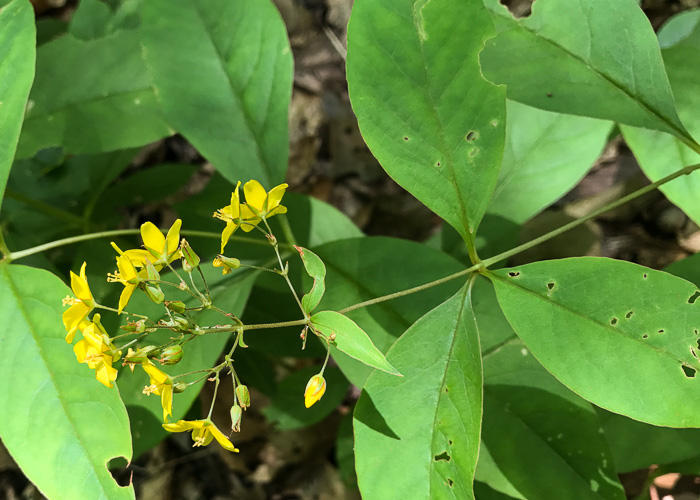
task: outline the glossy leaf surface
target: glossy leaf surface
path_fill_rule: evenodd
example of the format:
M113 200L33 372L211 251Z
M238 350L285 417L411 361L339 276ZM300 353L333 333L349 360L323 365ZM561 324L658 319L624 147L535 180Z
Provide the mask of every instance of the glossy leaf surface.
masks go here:
M695 285L674 276L627 262L601 258L584 257L540 262L488 273L494 284L500 304L509 322L537 359L558 379L579 395L599 406L644 422L673 427L700 427L700 415L696 410L700 403L698 345L700 337L700 293Z
M417 321L389 350L388 359L405 375L401 379L376 371L369 378L354 412L356 467L361 492L366 499L404 498L439 499L445 498L464 499L473 498L472 485L478 452L481 421L482 378L478 334L467 285L461 291Z
M347 77L351 102L367 145L391 177L454 227L466 239L471 240L484 213L498 176L503 150L505 126L505 108L504 89L484 81L477 59L485 40L495 34L490 20L481 0L452 1L448 0L415 1L409 0L358 0L354 5L348 31Z
M72 291L56 277L45 271L22 266L2 264L0 268L0 317L5 326L0 332L0 399L0 435L4 444L25 473L46 497L53 498L83 498L134 499L133 487L123 488L117 485L105 465L113 458L120 457L131 458L131 438L127 414L116 388L109 389L96 380L94 371L77 362L71 345L66 343L62 318L62 299ZM79 474L80 481L66 480Z

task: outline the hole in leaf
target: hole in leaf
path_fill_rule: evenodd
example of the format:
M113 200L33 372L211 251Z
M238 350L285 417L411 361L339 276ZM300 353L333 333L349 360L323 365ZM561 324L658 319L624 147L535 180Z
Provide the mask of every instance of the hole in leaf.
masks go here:
M436 167L441 167L441 162L437 161L439 162L436 162Z
M691 345L690 350L691 354L697 359L698 359L698 357L695 351Z
M696 335L700 334L700 331L698 329L694 329L694 334Z
M643 274L643 279L647 279L648 278L648 274L644 273L646 274Z
M626 319L630 319L634 313L634 311L630 310L632 311L630 311L625 315Z
M700 348L700 339L698 340L697 341L697 346L699 350Z
M688 378L694 378L696 373L695 369L689 366L685 365L681 365L682 368L685 376Z
M453 487L454 481L452 479L448 478L447 479L448 486L451 487L449 488Z
M114 457L107 462L107 467L114 480L122 487L128 486L130 483L129 479L131 476L130 472L129 461L124 457Z
M690 298L689 296L688 303L690 304L694 304L698 297L700 297L700 291L696 291Z
M610 322L611 325L616 325L618 321L619 320L615 317L613 317Z
M512 271L508 273L509 278L510 277L518 277L520 274L521 273L516 271Z
M446 451L434 457L435 462L436 461L444 461L449 462L451 459L451 457Z
M550 282L547 284L547 288L550 290L552 290L554 288L555 284L555 282Z
M658 333L661 334L665 333L665 330L664 329L660 329L659 328Z
M643 339L647 339L648 338L648 334L643 334L642 337Z
M469 131L465 137L466 141L471 142L479 138L479 136L478 132L474 131Z
M452 442L454 441L450 440L448 441L449 445L452 445L454 443Z
M449 390L446 386L445 391L446 394L447 392L448 394Z
M549 98L553 97L553 94L550 92L549 92L545 95Z
M407 141L409 141L409 137L408 136L404 136L404 140Z

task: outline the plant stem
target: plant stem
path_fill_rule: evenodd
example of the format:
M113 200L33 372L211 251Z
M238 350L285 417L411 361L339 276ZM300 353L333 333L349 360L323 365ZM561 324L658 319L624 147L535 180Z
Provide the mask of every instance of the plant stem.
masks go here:
M308 318L308 315L304 309L302 304L288 276L287 270L282 260L279 250L278 243L272 234L271 229L266 219L262 218L263 221L269 233L273 238L271 242L279 263L280 267L280 273L284 278L288 285L301 311L304 316L304 318Z
M558 236L610 210L614 209L655 189L683 175L687 175L700 168L700 163L686 167L657 181L639 189L628 195L606 205L581 218L564 225L546 234L514 248L482 261L466 269L440 279L422 285L372 299L346 307L338 312L344 314L354 310L383 302L425 290L442 284L474 272L479 272L489 266L507 259L533 247ZM700 153L700 145L694 148Z

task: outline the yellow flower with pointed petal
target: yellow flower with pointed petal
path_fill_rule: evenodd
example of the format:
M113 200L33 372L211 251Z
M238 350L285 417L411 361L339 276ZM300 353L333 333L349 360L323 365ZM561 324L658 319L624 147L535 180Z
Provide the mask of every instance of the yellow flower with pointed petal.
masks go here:
M77 359L79 363L87 363L90 368L95 370L97 380L106 386L111 388L117 377L117 369L112 366L119 358L121 353L116 349L100 322L100 314L95 314L93 321L82 331L83 339L75 344L74 349Z
M107 281L112 282L118 282L123 284L124 288L120 296L118 310L119 315L126 306L133 292L140 282L147 277L147 273L145 269L138 273L133 262L113 241L111 244L120 255L116 257L118 271L108 275Z
M149 222L142 224L140 231L145 249L137 249L127 250L124 254L133 262L136 267L144 267L147 259L159 270L174 260L180 257L179 245L180 237L181 219L177 219L173 224L165 236L153 223Z
M146 361L141 364L144 370L150 378L150 385L144 388L143 393L147 395L154 394L161 396L161 403L163 410L163 419L167 424L167 417L172 415L173 382L171 377L160 370L150 361Z
M326 382L324 378L321 374L317 374L312 377L308 382L304 393L305 403L306 408L310 407L318 401L319 401L324 394L326 389Z
M260 221L256 216L245 204L241 204L239 194L240 180L236 186L235 190L232 192L230 205L222 208L216 211L213 216L226 222L226 226L222 233L221 240L221 252L223 253L226 245L232 234L240 227L247 232L251 231Z
M263 186L256 180L251 180L245 184L244 191L247 205L259 218L268 218L274 215L288 212L286 207L280 204L283 196L288 186L286 183L277 186L268 192L266 192Z
M69 309L64 312L62 316L63 322L65 327L68 332L65 338L66 342L71 343L82 322L84 322L88 314L93 310L95 303L93 296L88 284L86 274L86 262L83 262L80 272L80 276L70 271L71 281L71 288L76 297L66 297L63 301L63 305L70 305Z
M162 424L163 428L169 432L182 432L192 430L192 438L194 442L193 446L206 446L211 443L214 438L221 446L231 452L240 452L219 429L208 419L190 421L180 420L176 423Z

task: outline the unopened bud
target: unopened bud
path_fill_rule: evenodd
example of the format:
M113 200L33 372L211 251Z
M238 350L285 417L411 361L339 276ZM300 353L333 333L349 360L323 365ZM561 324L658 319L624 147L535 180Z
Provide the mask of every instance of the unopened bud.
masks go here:
M142 363L148 361L148 359L153 357L157 355L157 350L156 346L150 345L141 348L135 351L131 351L124 359L125 362L130 363Z
M146 329L145 321L141 320L135 322L130 322L126 325L121 326L122 329L128 332L137 334L144 333Z
M242 408L238 404L234 404L230 411L231 418L232 422L232 430L235 432L240 432L240 425L242 417Z
M173 391L176 393L181 393L185 391L189 385L184 382L180 381L173 383Z
M186 240L182 239L180 247L183 259L182 261L182 265L185 272L190 273L200 265L200 259L196 253L192 249Z
M305 405L307 409L321 399L326 389L326 382L322 374L316 374L308 382L304 393Z
M147 284L144 286L144 290L149 299L155 303L158 304L162 303L164 299L164 294L158 285L154 285Z
M272 234L267 234L266 236L271 245L275 246L277 245L277 241L276 237Z
M240 406L245 410L250 406L250 394L248 389L246 385L239 384L236 388L235 392L236 392Z
M230 273L232 269L236 269L240 268L240 259L226 257L222 255L218 255L213 262L213 266L223 268L221 273L225 275Z
M166 365L173 365L178 363L182 359L183 353L183 348L179 345L174 345L166 348L161 351L160 357L158 360L161 364Z
M186 310L186 306L184 302L180 301L165 301L165 306L170 310L177 313L183 314Z
M331 333L328 338L328 339L330 342L334 342L336 340L336 336L337 337L335 332L331 332Z
M145 259L145 265L147 272L147 279L153 281L159 281L160 279L160 275L158 271L154 266L149 259Z

